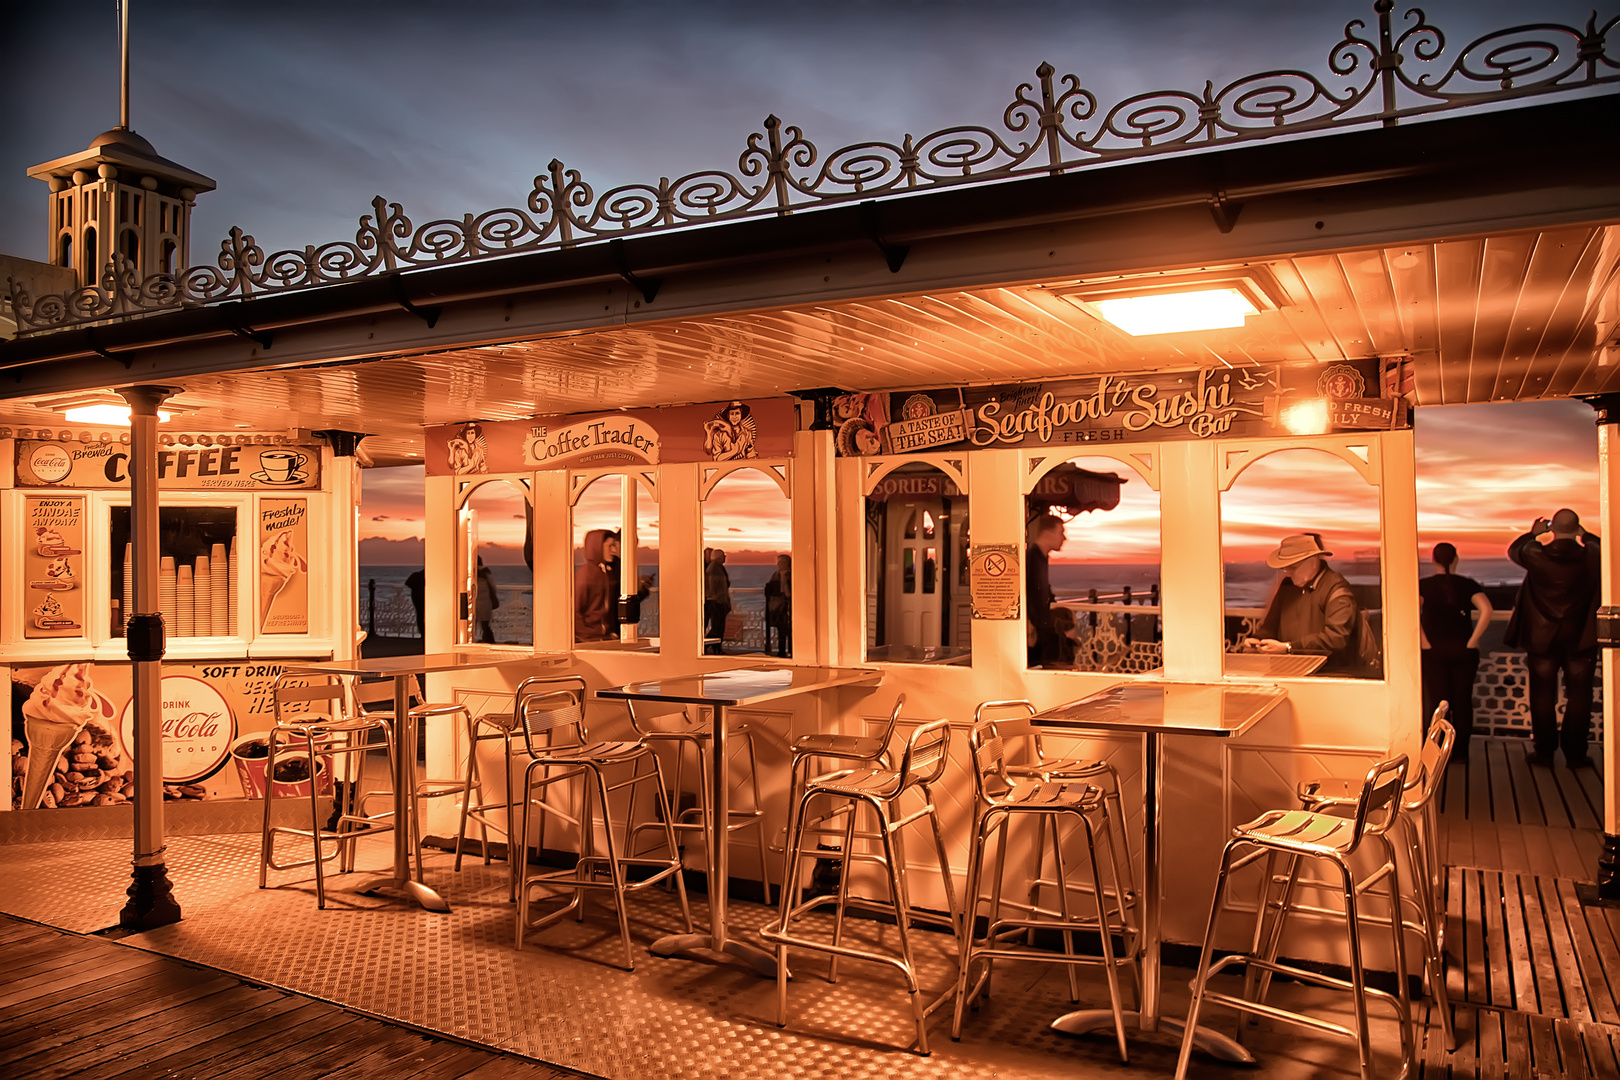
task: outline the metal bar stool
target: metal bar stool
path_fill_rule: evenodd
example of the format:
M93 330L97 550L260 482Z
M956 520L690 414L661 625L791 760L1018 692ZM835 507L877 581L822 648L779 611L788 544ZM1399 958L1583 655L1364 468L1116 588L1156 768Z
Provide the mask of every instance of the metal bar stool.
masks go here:
M660 799L663 814L675 830L690 832L706 838L710 816L712 770L706 759L713 749L712 720L705 718L694 722L684 707L662 708L655 703L626 700L631 723L644 744L671 743L675 750L674 767L667 794ZM756 752L751 727L745 722L729 725L726 731L728 739L741 735L748 759L748 780L752 797L751 809L729 808L727 834L751 827L755 831L764 903L771 903L768 850ZM681 795L685 750L689 747L693 750L700 779L697 806L682 811L676 803ZM671 728L653 726L653 720L673 716L679 726ZM636 831L661 828L658 822L643 822ZM725 883L710 883L709 888L726 887Z
M395 747L390 722L373 716L359 716L349 713L350 689L339 676L282 674L273 683L274 724L268 733L261 841L260 889L266 888L268 869L284 870L314 865L318 908L325 909L324 863L340 856L340 872L352 870L354 842L360 832L381 833L395 828L391 812L367 817L362 806L367 796L348 789L332 829L322 827L319 797L321 760L360 756L362 780L364 755L380 747L387 751L391 776ZM305 756L311 818L310 829L272 825L272 802L277 793L278 779L278 759L300 748ZM277 834L309 837L313 845L312 859L278 863L274 857L274 841ZM370 742L371 732L382 732L382 743ZM329 855L322 847L329 842L336 846Z
M812 781L811 771L817 758L829 758L841 762L844 768L862 764L889 764L888 750L907 696L903 693L898 695L882 731L876 735L812 733L801 736L791 744L790 787L788 797L789 820L783 834L783 858L788 859L801 797L806 785ZM842 840L845 829L825 827L825 822L835 814L807 819L806 835L815 838L819 846L821 838L835 836ZM782 879L785 888L787 869L784 864ZM867 838L876 839L876 833Z
M1360 932L1362 898L1388 878L1390 895L1399 896L1399 869L1388 831L1397 818L1409 759L1403 755L1375 764L1366 775L1351 818L1299 810L1274 810L1236 828L1223 852L1176 1072L1176 1080L1186 1078L1201 1008L1205 999L1237 1010L1340 1035L1357 1042L1362 1080L1372 1080L1373 1072L1366 1000L1369 995L1392 1006L1398 1020L1402 1046L1403 1075L1408 1075L1415 1058L1405 975L1403 935L1398 919L1389 920L1397 978L1397 994L1366 987ZM1300 863L1305 858L1325 860L1337 868L1344 908L1336 914L1345 918L1351 973L1350 982L1277 961L1276 956L1296 885L1327 887L1327 883L1300 879ZM1230 954L1211 964L1215 934L1230 873L1263 857L1266 863L1251 952ZM1285 975L1298 981L1350 991L1354 1000L1355 1029L1265 1004L1260 973ZM1209 978L1235 963L1245 965L1244 994L1240 996L1210 990ZM1382 848L1384 862L1358 879L1349 859L1366 840ZM1287 872L1279 877L1275 867L1279 857L1287 861ZM1279 899L1270 898L1274 884L1283 885ZM1238 857L1243 848L1255 849Z
M924 1006L912 949L911 924L927 914L912 910L906 879L902 829L926 816L931 823L948 904L947 922L954 936L960 934L960 917L932 787L942 776L948 761L949 722L941 720L920 726L908 740L898 770L876 765L841 770L809 781L800 797L781 896L781 915L778 927L761 929L762 938L777 945L779 1027L787 1024L788 947L830 953L829 982L836 982L836 959L844 956L887 964L899 969L906 981L916 1024L918 1053L929 1054L925 1018L951 997L954 988ZM796 904L797 879L804 859L817 857L817 850L806 848L809 803L822 796L843 800L846 846L838 894L812 897ZM871 834L880 839L891 899L887 902L849 897L849 883L858 808L867 807L876 821ZM892 915L898 928L899 956L843 944L845 913L853 906ZM836 911L831 941L812 939L790 929L793 922L821 905L834 904ZM910 813L900 811L900 797L914 788L921 791L925 805Z
M578 676L528 678L519 686L517 708L529 761L524 771L522 821L518 835L516 947L521 949L526 932L546 928L572 912L582 921L585 892L594 888L613 892L627 971L635 968L626 903L627 893L673 878L688 933L693 929L682 873L682 861L669 816L661 823L668 855L656 858L636 855L632 819L637 787L651 781L660 805L667 805L662 775L653 751L641 741L591 741L585 725L586 683ZM580 854L575 868L529 873L527 836L534 791L578 779ZM530 923L528 916L531 889L546 888L572 893L570 902ZM628 788L628 805L622 826L614 820L611 801L614 793ZM653 870L639 881L629 881L628 871L636 866ZM605 854L596 854L597 814L604 839ZM573 739L558 746L548 738L554 732L567 732ZM627 767L629 778L609 783L608 770L622 772Z
M490 865L489 831L493 830L508 841L507 860L510 872L517 862L510 848L511 838L510 823L515 819L516 809L510 768L514 743L522 726L517 707L518 698L515 694L512 710L469 715L468 730L468 762L462 790L463 799L457 836L454 869L460 871L469 820L478 825L484 865ZM504 802L484 802L483 780L476 759L479 743L495 740L502 742L500 756L507 773L504 785ZM490 811L503 808L507 816L498 823L490 817ZM516 873L511 871L514 901ZM544 835L544 808L539 834ZM478 801L474 802L474 787L478 790Z
M1405 785L1398 822L1411 873L1412 894L1400 896L1401 905L1412 910L1415 921L1402 920L1406 931L1418 935L1424 946L1425 984L1434 1001L1448 1050L1456 1050L1456 1036L1445 983L1444 960L1444 888L1438 856L1438 821L1435 799L1455 742L1455 730L1446 718L1450 705L1442 700L1434 713L1420 754L1418 771ZM1339 777L1302 781L1297 789L1303 808L1314 812L1341 813L1353 811L1360 793L1352 782Z
M975 711L975 731L980 720L995 719L994 713L1011 714L998 721L997 732L1005 744L1021 738L1027 750L1024 761L1005 764L1007 777L1100 784L1110 826L1108 847L1115 864L1110 887L1117 890L1116 903L1123 909L1135 910L1136 896L1134 862L1122 803L1120 778L1114 766L1105 760L1049 754L1040 730L1029 721L1038 710L1027 699L982 702ZM1045 872L1046 847L1045 832L1049 818L1055 827L1058 818L1045 814L1036 816L1037 836L1033 852L1036 861L1030 880L1028 911L1051 918L1060 912L1038 906L1043 890L1062 888L1070 891L1089 892L1091 887L1084 882L1069 881L1063 873L1061 848L1053 845L1057 874L1049 878ZM1130 922L1126 942L1131 955L1136 951L1137 927ZM1068 970L1072 999L1079 999L1073 967Z
M463 778L419 778L414 783L411 802L411 847L415 860L418 879L423 877L423 848L419 809L421 800L462 794L465 786ZM394 722L393 683L391 679L371 682L355 681L352 685L356 715L364 719L382 722L392 729ZM409 709L409 721L422 726L432 717L460 715L469 732L473 724L469 710L461 702L435 703L426 701L420 679L413 676L410 680L410 700L417 703ZM391 796L391 791L370 791L361 796L362 800ZM476 776L476 760L469 751L469 769ZM382 708L370 708L373 704L387 706ZM415 745L425 745L420 737Z
M970 734L976 797L970 850L952 1037L959 1038L965 1008L988 988L995 959L1064 964L1070 976L1071 998L1079 999L1074 974L1078 965L1102 965L1107 977L1121 1062L1129 1062L1118 969L1128 965L1136 975L1135 933L1127 918L1124 890L1116 878L1106 884L1097 851L1097 837L1114 847L1109 804L1102 789L1086 782L1017 775L1006 760L1002 727L1018 730L1020 722L979 719ZM1028 911L1024 918L1007 917L1001 909L1005 859L1011 822L1018 816L1033 817L1040 826L1036 843L1045 845L1048 822L1058 884L1058 912L1047 913L1027 905L1011 905ZM1080 824L1090 867L1089 893L1096 901L1095 914L1071 913L1061 839L1064 819ZM1101 956L1075 952L1074 932L1095 931L1101 942ZM1000 836L988 897L982 895L985 863L991 837ZM1037 931L1056 931L1062 936L1063 952L1034 947L1033 938ZM986 902L986 931L981 938L975 929L981 902ZM1120 934L1125 952L1116 956L1113 935ZM1110 875L1119 874L1118 858L1110 858ZM973 979L974 961L983 961L982 971ZM1037 852L1036 867L1044 866L1044 849Z

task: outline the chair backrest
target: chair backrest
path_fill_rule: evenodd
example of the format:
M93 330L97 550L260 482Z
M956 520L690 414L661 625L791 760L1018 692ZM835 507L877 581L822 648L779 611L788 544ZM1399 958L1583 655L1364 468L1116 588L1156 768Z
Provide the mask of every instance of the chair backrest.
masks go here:
M991 802L1012 790L1013 784L1007 773L1005 755L1005 742L1002 731L1004 725L1017 725L1017 720L976 719L970 733L970 744L976 793L981 804ZM977 718L989 707L1011 704L1004 702L982 704L976 712Z
M272 691L274 713L277 726L304 724L316 716L335 721L344 719L348 689L343 679L337 675L283 673L274 680Z
M548 747L552 734L562 729L571 728L576 741L581 744L588 741L584 718L587 689L583 678L575 675L530 677L519 684L514 696L514 715L517 728L522 731L529 756L543 756Z
M1455 742L1455 729L1446 718L1449 708L1449 703L1442 701L1436 709L1430 722L1429 731L1420 753L1418 773L1408 782L1403 798L1403 809L1410 813L1423 810L1434 797L1445 774Z
M948 762L950 726L948 720L936 720L918 727L908 739L898 774L896 793L914 785L935 783L942 775Z
M685 705L676 703L628 700L624 701L632 727L641 737L675 734L701 726L700 722L694 721ZM672 726L657 726L652 722L666 717L674 718L677 722Z
M373 713L392 713L394 704L394 680L390 678L367 681L357 679L351 680L350 687L353 704L360 714Z
M1033 750L1034 762L1038 764L1046 760L1041 730L1032 723L1031 719L1038 711L1031 701L1025 699L1006 700L982 702L975 710L975 722L985 719L996 719L999 725L999 733L1004 740L1027 737ZM998 717L994 714L1007 714Z
M906 695L902 692L897 696L883 730L878 737L884 749L881 756L883 760L887 760L887 749L891 743L898 724L901 712L906 702Z
M1364 836L1385 832L1395 820L1401 804L1409 761L1407 755L1400 755L1374 764L1366 775L1354 817L1352 842L1347 850L1352 852Z

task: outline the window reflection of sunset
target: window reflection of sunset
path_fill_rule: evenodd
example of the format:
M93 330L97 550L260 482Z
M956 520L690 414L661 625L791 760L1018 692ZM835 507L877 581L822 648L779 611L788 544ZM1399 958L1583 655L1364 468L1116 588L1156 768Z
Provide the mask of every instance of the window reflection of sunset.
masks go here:
M702 506L703 543L705 547L720 547L727 550L729 562L772 562L777 553L791 553L790 503L775 481L756 470L742 469L729 474L715 484Z
M1050 558L1054 564L1107 562L1134 564L1159 563L1161 549L1160 526L1160 497L1135 470L1112 458L1088 457L1071 459L1071 463L1087 471L1118 474L1125 482L1120 486L1120 503L1112 510L1081 513L1065 523L1065 547Z
M477 487L470 496L467 505L473 512L473 539L479 548L491 545L521 551L525 535L527 499L510 484L503 481L489 481Z
M594 529L620 530L623 519L621 510L623 483L619 476L610 475L595 479L580 494L572 510L573 544L577 560L586 533ZM655 554L659 546L659 521L656 504L647 490L637 483L637 531L638 549L645 553L650 549Z
M1243 470L1231 488L1221 496L1223 558L1228 562L1260 561L1275 548L1283 536L1307 531L1321 534L1324 546L1342 560L1351 557L1357 550L1379 547L1380 535L1378 493L1345 460L1318 450L1281 450L1261 458Z

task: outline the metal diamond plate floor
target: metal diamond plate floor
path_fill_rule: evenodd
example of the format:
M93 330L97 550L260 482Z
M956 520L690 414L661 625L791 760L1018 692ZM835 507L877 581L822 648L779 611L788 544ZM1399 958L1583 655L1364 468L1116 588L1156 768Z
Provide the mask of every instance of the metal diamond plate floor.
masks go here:
M638 950L635 972L624 972L615 919L606 905L594 903L583 923L568 921L531 936L521 952L513 948L513 907L506 899L505 866L471 862L457 875L447 854L430 853L427 878L453 906L449 915L428 913L382 896L358 896L350 890L370 873L328 879L328 910L317 911L308 869L271 874L271 889L257 890L257 836L171 837L168 869L186 918L178 924L122 939L126 943L342 1004L366 1013L614 1080L650 1077L939 1077L1125 1075L1109 1037L1070 1038L1049 1031L1047 1021L1071 1009L1063 973L1036 965L998 966L994 997L967 1019L962 1041L950 1041L948 1008L931 1018L929 1059L904 1049L915 1034L899 976L884 966L844 962L837 985L825 982L825 957L796 954L787 1028L775 1026L775 984L741 967L715 961L657 958L644 951L648 942L681 924L673 895L652 889L631 896L631 928ZM86 933L116 924L128 880L129 840L94 840L0 847L7 886L0 893L0 911ZM1355 1075L1354 1051L1332 1041L1261 1029L1251 1041L1271 1077ZM1176 1044L1162 1036L1132 1040L1132 1074L1172 1072ZM925 987L942 989L953 976L949 937L923 932ZM733 901L732 922L747 936L773 916L765 907ZM1167 970L1166 1015L1184 1012L1186 974ZM1088 969L1080 986L1084 1003L1106 1006L1102 975ZM390 861L386 842L363 844L360 866L378 868ZM895 934L894 928L861 921L854 932L869 939ZM707 918L702 895L693 895L694 918ZM1231 1075L1226 1068L1206 1062L1204 1075ZM1393 1029L1377 1045L1394 1049Z

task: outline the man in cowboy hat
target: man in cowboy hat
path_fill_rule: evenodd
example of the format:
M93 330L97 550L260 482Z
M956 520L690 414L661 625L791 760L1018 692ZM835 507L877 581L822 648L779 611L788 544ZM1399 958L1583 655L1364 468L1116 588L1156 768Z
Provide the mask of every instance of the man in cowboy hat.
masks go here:
M1359 656L1360 608L1346 579L1327 565L1324 559L1332 553L1323 549L1320 535L1308 533L1286 536L1266 560L1269 566L1283 571L1256 632L1261 636L1248 644L1257 651L1327 653L1329 657L1320 670L1325 673L1362 674L1365 665Z

